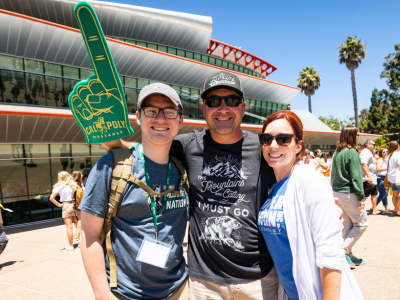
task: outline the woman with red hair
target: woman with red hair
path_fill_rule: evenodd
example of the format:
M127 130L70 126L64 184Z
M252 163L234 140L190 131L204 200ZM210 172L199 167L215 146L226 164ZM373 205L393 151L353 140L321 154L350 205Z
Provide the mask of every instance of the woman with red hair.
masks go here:
M258 224L266 242L277 271L280 283L284 289L289 299L362 299L361 291L345 260L341 230L341 225L338 217L332 190L329 184L323 176L313 169L306 166L300 166L296 163L298 157L304 152L303 139L303 126L297 115L290 111L280 111L268 117L263 126L263 133L259 134L259 140L262 147L264 157L274 171L277 182L272 188L267 199L259 212Z

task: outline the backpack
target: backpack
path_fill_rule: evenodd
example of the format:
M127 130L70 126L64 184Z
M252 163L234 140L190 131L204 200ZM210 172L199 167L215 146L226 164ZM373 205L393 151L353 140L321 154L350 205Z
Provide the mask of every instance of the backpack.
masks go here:
M144 183L135 177L131 172L133 160L131 150L127 148L116 148L109 151L113 153L114 159L114 167L112 175L112 179L108 204L108 209L104 219L102 234L101 239L101 245L106 239L106 246L110 267L110 288L117 287L117 275L116 262L111 243L111 219L117 215L118 207L123 194L128 182L131 182L139 186L147 192L157 196L161 196L170 193L179 193L183 186L185 186L187 195L189 195L189 183L186 171L182 162L171 156L173 162L181 175L180 186L178 192L170 189L160 193L155 192Z
M79 206L83 197L83 195L84 191L82 187L78 187L74 190L73 197L73 204L76 209L78 209Z

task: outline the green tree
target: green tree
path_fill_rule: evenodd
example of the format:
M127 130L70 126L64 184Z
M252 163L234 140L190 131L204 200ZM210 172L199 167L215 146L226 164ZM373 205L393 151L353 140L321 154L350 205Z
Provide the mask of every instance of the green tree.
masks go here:
M311 97L320 86L321 77L313 67L308 67L308 66L300 72L300 77L295 81L300 82L298 86L305 95L308 96L309 112L312 113L311 102Z
M359 115L359 126L360 132L364 132L365 133L367 131L369 118L369 112L367 108L363 109L362 109Z
M346 42L339 47L339 60L340 64L346 64L346 66L351 72L352 89L353 95L355 123L358 129L359 128L358 115L358 109L356 89L355 82L354 70L357 69L362 59L366 58L366 46L363 44L361 39L357 41L357 36L349 36L346 40Z
M375 88L372 92L371 99L371 105L368 112L368 124L369 132L375 134L380 134L382 135L387 134L387 126L388 104L387 97L390 91L385 90L379 91Z
M339 131L345 126L344 122L338 119L339 118L334 118L331 114L330 116L326 117L327 118L320 116L319 119L320 120L333 130Z
M394 91L398 91L400 87L400 44L397 44L393 47L395 47L395 52L390 54L385 57L385 62L383 63L384 69L379 77L383 78L387 78L387 83L390 89Z
M390 136L390 140L399 140L400 136L400 94L392 92L387 94L387 101L390 101L390 107L388 115L388 126L389 132L393 133L394 134Z

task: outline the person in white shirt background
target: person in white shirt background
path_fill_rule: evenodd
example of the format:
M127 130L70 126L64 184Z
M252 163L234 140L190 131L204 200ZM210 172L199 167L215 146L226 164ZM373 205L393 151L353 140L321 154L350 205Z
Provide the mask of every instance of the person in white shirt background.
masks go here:
M396 141L390 141L388 148L388 154L385 160L385 162L388 168L387 174L388 176L388 180L391 184L392 189L393 193L392 201L395 208L394 207L393 213L400 216L400 196L399 198L400 192L400 178L398 178L400 174L398 170L400 166L400 158L399 143Z
M64 171L58 173L58 182L54 186L50 197L50 201L59 207L62 207L62 216L66 225L67 229L67 234L69 246L65 248L66 251L70 251L74 250L73 241L73 224L74 222L76 227L78 221L75 216L76 215L80 217L80 211L73 207L73 193L77 186L77 184L68 172ZM60 203L55 198L58 193L60 196Z
M360 154L359 158L360 157L362 172L363 185L365 197L364 198L365 202L371 195L372 209L372 215L379 214L377 207L378 184L377 186L377 171L375 159L373 156L373 152L375 148L375 141L368 139L364 144L364 148Z

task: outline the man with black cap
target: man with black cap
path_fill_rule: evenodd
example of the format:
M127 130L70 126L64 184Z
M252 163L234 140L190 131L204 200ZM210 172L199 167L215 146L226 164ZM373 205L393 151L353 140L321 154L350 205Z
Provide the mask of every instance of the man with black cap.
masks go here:
M170 189L177 191L160 197L149 194L139 185L128 182L120 202L117 215L111 219L111 242L116 264L116 270L111 257L105 256L107 243L101 244L100 237L109 202L110 189L114 164L113 155L110 153L100 158L90 173L80 207L82 214L81 252L85 268L93 289L96 299L175 299L188 300L187 268L182 251L182 245L186 229L188 204L186 192L180 185L181 176L169 155L171 144L183 123L182 104L175 90L162 83L155 83L142 88L138 98L137 124L141 126L142 138L141 143L130 147L132 155L132 174L154 191L161 192ZM110 253L107 244L107 253Z
M195 131L189 134L178 135L172 145L171 152L186 163L190 184L190 215L188 259L189 273L190 299L252 299L277 299L278 281L277 274L266 245L258 229L258 213L268 194L268 190L276 180L273 172L262 156L257 135L240 129L245 110L244 93L240 79L236 75L224 71L221 71L206 79L204 86L202 109L208 127L201 132Z

